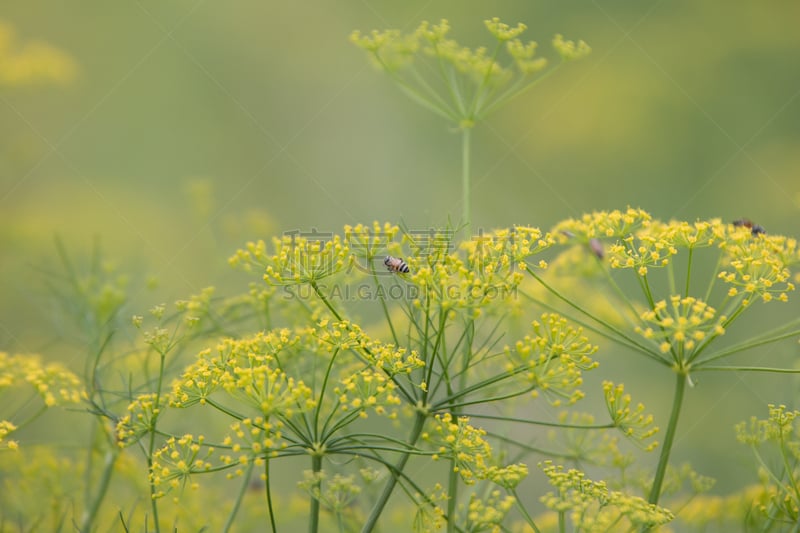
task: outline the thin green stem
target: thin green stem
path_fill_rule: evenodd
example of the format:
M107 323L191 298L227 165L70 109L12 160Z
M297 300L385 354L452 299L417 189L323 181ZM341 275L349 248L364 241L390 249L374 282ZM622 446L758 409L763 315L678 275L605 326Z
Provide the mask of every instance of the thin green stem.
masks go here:
M660 363L666 365L671 363L656 354L647 347L639 344L637 340L629 336L624 332L605 321L593 315L580 306L575 303L550 285L544 281L544 279L536 274L529 268L525 270L538 282L546 289L559 299L578 312L602 326L610 332L634 346L639 352Z
M514 502L517 509L534 532L535 533L540 533L539 529L530 515L524 505L522 505L521 500L516 490L517 489L509 489L509 491L514 498Z
M320 436L319 418L324 396L331 373L334 362L339 352L339 348L336 348L329 361L324 377L317 402L317 407L314 414L313 437L315 440L319 440Z
M697 361L693 366L694 370L698 370L711 361L717 360L742 351L753 348L769 344L800 335L800 330L794 330L773 337L756 339L736 345L730 347L724 350Z
M269 455L265 459L264 471L265 479L265 494L271 529L272 533L276 533L277 531L273 506L271 486L270 465L271 463Z
M84 511L78 531L90 531L95 520L101 504L107 492L117 459L119 455L112 448L106 451L103 467L100 478L97 483L97 489L88 509Z
M720 366L708 365L706 366L701 366L693 368L693 372L710 371L730 371L753 372L781 373L788 374L795 374L800 373L800 369L789 369L785 368L763 367L741 366Z
M493 111L507 102L519 96L548 77L562 65L560 64L550 69L528 84L523 86L518 90L514 86L494 100L494 102L481 111L476 118L480 120L484 117L489 115Z
M390 475L378 499L374 505L367 520L360 531L363 533L368 533L372 531L384 509L398 481L400 475L404 469L411 455L408 453L403 453L400 458L394 466L390 468ZM409 446L414 446L419 438L422 432L426 418L425 414L421 412L417 412L413 426L407 442Z
M385 300L385 296L384 291L380 290L380 285L379 280L376 273L373 268L372 275L373 279L376 286L376 291L379 297L379 301L380 301L385 318L390 329L395 346L400 346L399 341Z
M465 228L467 239L471 234L471 211L470 207L471 203L470 162L470 138L471 128L467 126L463 126L461 130L462 134L462 222Z
M693 253L694 249L690 247L688 251L688 258L687 273L684 294L685 297L688 297L690 289L691 276L693 259Z
M324 295L320 289L316 281L313 280L309 282L311 286L317 295L331 312L338 321L342 321L342 317L336 310Z
M675 387L671 412L654 479L648 499L648 502L655 505L658 504L671 450L675 437L680 414L684 397L687 375L680 370L676 375Z
M148 472L152 469L155 446L156 429L160 407L160 400L162 391L166 356L166 351L158 353L160 357L159 366L159 372L157 381L155 405L157 410L153 414L151 431L150 432L147 453ZM155 497L156 489L154 482L151 480L149 484L151 504L153 515L155 530L158 533L160 529L157 498Z
M251 461L244 476L239 490L230 512L223 527L223 532L227 533L232 526L250 482L250 478L256 461Z
M312 491L309 514L310 515L309 526L309 533L317 533L319 529L320 508L320 504L321 480L319 477L315 477L314 483L318 492L316 496L313 493L315 487L311 487ZM315 453L312 456L312 472L316 475L321 472L322 460L322 455Z
M450 467L448 477L448 492L447 515L447 533L454 533L456 525L456 507L458 495L458 472L456 460L454 457L450 462Z

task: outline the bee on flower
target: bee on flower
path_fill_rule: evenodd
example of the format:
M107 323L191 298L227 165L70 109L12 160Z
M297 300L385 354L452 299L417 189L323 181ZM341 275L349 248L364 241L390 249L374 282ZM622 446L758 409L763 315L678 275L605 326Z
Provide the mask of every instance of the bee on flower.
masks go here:
M384 264L390 272L399 273L409 273L410 270L407 264L402 258L398 258L391 256L387 256L384 260Z

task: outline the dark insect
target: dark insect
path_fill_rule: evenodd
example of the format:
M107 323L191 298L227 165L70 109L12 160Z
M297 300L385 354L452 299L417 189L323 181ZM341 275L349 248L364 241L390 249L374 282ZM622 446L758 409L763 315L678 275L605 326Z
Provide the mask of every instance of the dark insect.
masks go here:
M598 259L602 260L605 254L603 245L601 241L597 238L593 238L589 240L589 247L592 252Z
M384 261L384 265L386 266L389 271L397 273L409 273L410 269L406 263L402 258L396 258L392 256L387 256Z
M755 224L749 219L743 218L744 219L739 219L732 222L733 226L738 227L744 227L750 229L752 236L756 236L760 234L766 234L766 231L761 225Z

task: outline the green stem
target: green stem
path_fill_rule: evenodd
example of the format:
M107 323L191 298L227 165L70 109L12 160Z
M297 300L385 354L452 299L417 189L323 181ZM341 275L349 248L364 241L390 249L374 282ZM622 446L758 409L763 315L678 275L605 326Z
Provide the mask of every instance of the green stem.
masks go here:
M467 239L471 234L471 213L470 206L471 202L470 163L470 138L471 128L468 126L462 126L462 205L462 221L466 231Z
M79 531L90 531L92 528L101 504L107 492L111 477L112 476L118 455L115 451L110 449L105 453L105 459L101 476L97 486L97 490L89 508L83 514Z
M395 346L399 347L400 345L389 311L385 299L384 291L380 290L381 286L376 273L374 269L372 271L372 275L376 288L376 292L379 296L379 298L385 318L390 329Z
M454 457L450 462L450 466L448 478L448 493L447 516L447 533L455 533L456 525L456 506L458 494L458 476L456 460Z
M310 514L309 529L310 533L317 533L319 529L320 503L319 499L321 496L321 480L316 477L316 488L319 493L315 496L313 493L313 486L310 507ZM315 452L312 456L312 472L316 475L321 471L322 461L322 455Z
M148 471L152 471L153 460L153 456L155 449L155 443L156 429L160 408L160 400L162 391L163 383L166 352L160 352L159 372L158 376L156 392L156 401L155 399L156 410L153 415L147 454ZM154 497L156 492L152 479L149 483L151 504L153 515L155 531L160 533L160 527L158 515L158 507L157 498Z
M658 504L671 450L674 440L684 397L687 375L683 370L676 373L676 380L672 408L668 425L661 451L652 487L648 498L648 502L655 505Z
M255 461L251 461L249 465L246 473L243 477L243 480L239 491L235 500L234 501L233 506L223 527L223 531L227 533L233 524L237 513L240 507L245 494L249 485Z
M270 466L270 458L267 456L265 460L264 472L265 476L265 495L271 528L272 533L276 533L277 531L273 507L271 487Z
M366 522L360 532L367 533L372 531L375 526L391 495L397 483L399 476L402 472L411 455L410 453L404 453L397 462L391 469L391 474L387 481ZM422 432L426 418L425 414L417 411L414 424L408 440L409 446L414 446L419 438Z
M525 508L522 504L519 496L516 489L509 489L509 491L513 496L515 501L514 502L517 509L523 517L525 521L531 528L535 533L540 533L540 531L533 519Z

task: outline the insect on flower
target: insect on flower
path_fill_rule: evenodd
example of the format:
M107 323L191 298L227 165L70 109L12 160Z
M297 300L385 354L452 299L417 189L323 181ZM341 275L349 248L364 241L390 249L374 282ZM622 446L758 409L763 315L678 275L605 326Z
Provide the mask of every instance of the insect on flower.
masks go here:
M593 238L589 240L589 247L591 251L598 259L602 260L605 254L603 245L601 241L597 238Z
M766 233L765 229L761 226L752 222L748 219L744 218L743 219L739 219L732 222L733 226L738 227L745 227L751 230L752 237L760 234L764 234Z
M406 263L402 258L396 258L392 256L387 256L384 261L384 265L386 266L389 271L397 273L409 273L410 269Z

